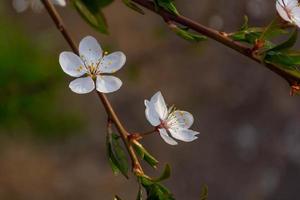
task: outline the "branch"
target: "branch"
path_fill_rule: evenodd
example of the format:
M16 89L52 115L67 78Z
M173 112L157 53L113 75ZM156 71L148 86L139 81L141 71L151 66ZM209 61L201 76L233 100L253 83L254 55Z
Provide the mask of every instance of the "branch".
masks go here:
M135 152L131 144L128 140L129 133L126 130L119 119L111 104L106 95L97 91L98 96L102 103L108 116L112 121L115 125L125 145L131 159L132 163L133 172L137 174L143 174L143 171ZM62 34L72 49L74 53L79 54L79 52L77 46L72 38L70 34L67 30L65 25L64 24L62 19L57 11L53 5L49 0L42 0L43 3L47 11L56 25L59 30Z
M161 16L166 23L172 22L172 21L187 27L214 40L215 40L224 45L232 49L261 64L262 64L283 78L292 86L300 85L300 77L296 76L273 65L264 63L259 59L254 56L252 48L244 45L229 38L227 33L221 32L207 27L188 18L184 16L180 15L175 15L161 8L157 8L152 1L146 0L131 0L139 5L144 7L157 14Z

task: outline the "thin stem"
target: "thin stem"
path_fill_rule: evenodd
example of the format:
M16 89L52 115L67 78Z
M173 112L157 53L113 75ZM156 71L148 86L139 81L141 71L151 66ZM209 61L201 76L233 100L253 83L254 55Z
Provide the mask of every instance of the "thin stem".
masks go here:
M132 133L129 135L128 136L128 140L131 141L137 141L141 139L145 136L147 136L156 132L157 132L157 129L152 130L147 132L141 133Z
M236 51L257 62L262 64L286 80L287 80L290 85L298 85L300 82L300 78L292 74L287 71L282 70L271 64L263 63L260 59L253 55L252 49L247 46L235 41L228 37L227 33L222 32L209 28L186 17L181 15L175 15L161 8L157 9L154 4L154 3L148 0L131 0L139 5L144 7L157 14L161 16L166 23L168 23L171 21L180 24L189 28L214 40L219 42L224 45Z
M97 93L102 103L108 116L112 121L115 125L127 149L132 162L132 165L134 173L139 174L143 174L143 171L135 152L131 144L128 140L128 133L122 124L112 106L106 95L102 93L98 92ZM72 49L74 53L79 54L79 52L76 44L67 30L65 25L64 24L62 19L57 11L53 5L49 0L42 0L43 3L46 9L59 30L62 34Z
M140 133L140 136L143 136L141 137L146 136L152 134L158 131L156 130L158 129L153 129L155 130L147 131L149 132Z

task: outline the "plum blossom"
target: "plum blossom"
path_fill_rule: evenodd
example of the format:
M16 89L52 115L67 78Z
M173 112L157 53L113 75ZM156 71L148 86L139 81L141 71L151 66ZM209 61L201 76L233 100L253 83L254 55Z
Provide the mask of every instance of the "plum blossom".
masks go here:
M300 9L298 0L277 0L276 3L276 8L279 15L286 21L296 25L296 26L300 27Z
M12 4L13 4L14 9L18 12L23 12L29 8L30 6L32 10L36 12L40 12L44 7L41 1L42 0L13 0ZM64 0L51 0L52 3L61 6L66 6L66 1Z
M177 110L173 107L167 108L163 97L161 92L157 92L149 101L145 99L145 107L146 105L145 113L146 117L150 124L156 127L164 141L171 145L175 145L179 144L172 138L186 142L190 142L196 139L199 132L194 131L189 129L192 125L194 121L193 115L185 111Z
M126 61L126 57L123 52L118 51L107 55L102 51L101 47L95 38L91 36L87 36L80 41L79 48L79 53L80 57L72 52L62 52L59 57L59 62L64 72L73 77L77 77L78 78L70 82L69 86L72 91L79 94L83 94L88 93L92 91L96 88L97 91L104 93L110 93L115 91L119 89L122 85L122 81L118 78L114 76L108 75L115 72L122 68Z

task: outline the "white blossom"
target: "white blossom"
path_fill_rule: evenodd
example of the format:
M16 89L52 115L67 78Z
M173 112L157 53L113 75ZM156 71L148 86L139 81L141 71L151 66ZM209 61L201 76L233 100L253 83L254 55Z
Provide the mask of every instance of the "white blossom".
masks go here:
M180 140L186 142L190 142L196 139L199 132L194 131L190 129L194 121L193 115L188 112L174 109L174 107L167 108L163 97L161 92L157 92L149 101L145 99L145 107L146 105L145 113L147 120L155 127L156 127L164 141L171 145L177 145L177 143L174 139Z
M70 89L74 92L79 94L83 94L88 93L92 91L96 88L97 91L104 93L108 93L113 92L117 90L122 86L122 82L119 78L109 75L110 74L115 72L122 68L126 60L126 56L120 51L112 53L107 55L102 51L101 47L95 38L90 36L87 36L80 41L79 47L79 51L80 57L72 52L62 52L59 58L59 62L64 72L73 77L78 77L69 84Z
M296 25L296 26L300 27L300 9L298 0L277 0L276 3L276 8L279 15L286 21Z
M38 12L40 12L44 7L41 1L42 0L13 0L13 5L14 9L18 12L22 12L26 10L30 7L33 11ZM66 6L66 1L64 0L51 0L53 4L55 4L61 6Z

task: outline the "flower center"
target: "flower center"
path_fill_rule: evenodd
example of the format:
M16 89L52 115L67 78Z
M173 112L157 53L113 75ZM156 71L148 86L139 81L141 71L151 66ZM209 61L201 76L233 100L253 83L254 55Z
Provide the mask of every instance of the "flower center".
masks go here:
M167 120L161 120L160 118L160 122L161 122L159 126L158 124L158 128L170 129L168 128L170 128Z

